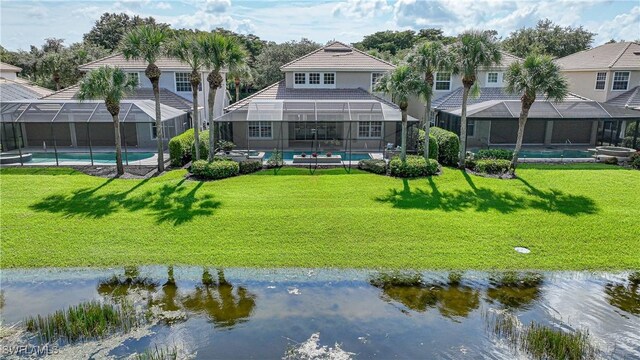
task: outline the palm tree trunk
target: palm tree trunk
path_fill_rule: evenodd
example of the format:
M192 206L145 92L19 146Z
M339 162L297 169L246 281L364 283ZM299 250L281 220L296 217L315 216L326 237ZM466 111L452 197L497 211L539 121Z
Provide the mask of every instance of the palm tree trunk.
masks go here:
M431 107L431 98L429 97L426 102L425 113L425 122L424 127L425 131L424 150L424 156L427 161L429 158L429 143L430 139L429 138L430 129Z
M401 113L402 115L402 124L401 145L401 159L403 162L406 161L406 155L407 133L407 112L405 108Z
M235 80L235 101L238 102L240 97L240 80L241 79L237 78Z
M459 166L463 170L465 167L466 148L467 126L467 106L468 98L470 90L470 86L464 85L463 89L463 93L461 113L460 136Z
M193 117L194 138L195 152L195 156L193 160L200 160L200 149L199 130L200 128L198 104L198 86L192 86L193 106Z
M122 151L121 140L119 118L117 114L112 116L113 122L114 123L115 139L116 161L117 172L118 176L124 175L124 169L122 159Z
M209 122L209 149L208 160L213 161L215 154L215 130L213 112L214 107L215 103L215 99L216 89L210 87L208 97Z
M155 101L155 118L157 142L158 160L158 172L163 172L164 170L163 134L160 103L159 90L159 79L152 80L152 83Z
M514 175L518 160L518 156L522 146L524 133L530 107L525 104L523 104L519 118L519 125L517 135L517 139L510 167L510 171L512 175Z

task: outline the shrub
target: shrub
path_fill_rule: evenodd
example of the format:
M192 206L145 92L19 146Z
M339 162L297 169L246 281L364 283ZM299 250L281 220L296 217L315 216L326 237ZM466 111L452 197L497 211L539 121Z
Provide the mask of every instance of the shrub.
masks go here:
M637 152L631 156L630 159L629 163L632 168L640 170L640 152Z
M276 149L275 148L271 154L271 155L267 161L267 167L272 168L281 166L284 164L282 152Z
M492 174L501 174L505 173L509 170L510 166L510 161L502 159L482 159L480 160L475 160L475 164L473 169L477 172L481 173Z
M460 148L460 141L458 136L454 133L443 129L438 127L432 127L430 131L436 139L438 146L438 162L444 165L456 165L458 161L458 157Z
M358 161L358 168L366 171L378 174L386 174L387 168L386 161L379 159L367 159Z
M513 155L513 151L504 149L483 149L478 151L475 155L475 159L479 160L482 159L495 159L512 160Z
M190 170L193 175L204 178L211 179L221 179L238 175L239 173L239 165L237 162L229 160L219 160L211 162L208 162L204 160L197 160L192 163Z
M236 146L233 142L224 140L219 140L217 143L217 147L218 149L222 149L223 151L228 152L232 151Z
M603 161L605 164L612 165L618 165L618 161L617 157L608 157Z
M258 171L262 169L262 162L259 160L246 160L239 162L239 173L242 174L247 174L252 173Z
M407 178L434 175L438 172L438 162L432 159L425 160L424 158L420 156L411 155L407 157L405 163L398 157L394 157L389 163L389 170L391 176Z
M187 163L191 160L191 153L194 140L194 129L189 129L181 134L171 138L168 145L171 163L172 166L181 166Z
M438 160L438 152L439 152L437 139L431 132L429 135L429 158L432 159ZM417 151L418 149L418 156L424 153L425 130L419 130Z

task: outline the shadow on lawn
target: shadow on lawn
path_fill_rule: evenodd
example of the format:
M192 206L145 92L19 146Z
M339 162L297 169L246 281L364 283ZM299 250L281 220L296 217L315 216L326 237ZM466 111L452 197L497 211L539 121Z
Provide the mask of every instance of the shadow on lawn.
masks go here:
M198 181L194 186L185 185L184 179L175 185L166 184L161 187L152 191L147 191L141 195L131 196L132 192L146 184L150 179L145 179L129 189L121 192L98 192L114 180L110 179L96 187L91 189L82 189L75 191L70 195L52 195L29 207L36 211L44 211L54 213L60 213L67 217L77 216L97 219L123 210L132 212L146 210L151 211L158 223L170 222L174 225L179 225L192 220L196 217L210 215L220 206L221 202L213 200L213 195L195 196L203 183Z
M470 176L464 170L462 173L470 187L468 190L440 191L431 177L427 178L430 189L426 190L419 188L411 189L408 180L403 179L403 190L391 188L386 195L376 198L376 201L390 203L396 208L405 209L440 210L447 211L461 211L467 209L474 209L480 212L495 210L505 214L524 209L537 209L552 212L557 212L567 215L593 214L597 212L597 208L593 200L587 197L568 194L556 189L542 190L536 188L523 179L518 178L526 187L526 196L517 195L511 192L502 192L487 188L477 187Z

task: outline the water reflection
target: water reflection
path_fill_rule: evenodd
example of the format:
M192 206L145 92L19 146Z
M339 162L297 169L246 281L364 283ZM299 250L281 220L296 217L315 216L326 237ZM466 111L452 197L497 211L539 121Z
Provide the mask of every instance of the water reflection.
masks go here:
M452 319L459 317L466 317L480 306L480 295L479 291L468 286L461 285L461 275L449 276L449 281L446 283L438 281L430 282L425 282L420 274L380 273L369 282L382 290L381 298L387 302L396 301L413 311L424 312L430 308L437 308L442 316Z
M235 287L225 279L223 270L217 270L217 283L206 268L203 272L202 284L197 286L193 292L181 298L181 302L184 308L192 312L205 314L216 326L223 327L231 327L237 324L248 320L252 313L256 305L256 296L242 286Z
M140 272L138 267L130 266L124 267L124 275L122 276L114 275L108 279L99 281L97 288L97 292L101 295L116 301L133 294L150 294L156 291L158 284L157 282L147 277L141 277Z
M536 273L526 273L507 272L503 273L490 275L490 282L491 286L487 290L487 296L490 303L497 302L510 309L527 309L537 300L541 297L541 287L543 283L543 276Z
M627 284L621 283L609 283L605 285L605 293L607 297L607 301L613 306L627 313L636 315L640 315L640 284L631 281Z

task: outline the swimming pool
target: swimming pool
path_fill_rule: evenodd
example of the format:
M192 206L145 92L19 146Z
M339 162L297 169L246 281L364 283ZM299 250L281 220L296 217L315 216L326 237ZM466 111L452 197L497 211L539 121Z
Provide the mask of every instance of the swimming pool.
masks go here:
M91 163L91 156L89 152L58 152L58 163ZM115 165L115 152L93 152L93 160L94 164L109 165ZM56 157L55 152L40 153L32 153L32 159L29 163L51 163L56 161ZM155 155L155 153L147 152L128 152L126 158L130 163L136 161L147 159ZM125 162L125 154L123 151L123 162Z
M520 151L519 157L522 158L590 158L592 154L591 152L584 150L528 150Z
M341 156L343 161L357 161L366 159L370 159L369 153L351 153L351 156L349 156L349 153L339 151L337 152L332 152L332 155L336 156L339 155ZM283 151L283 160L292 161L295 155L299 155L303 153L303 151ZM271 156L272 152L265 152L264 160L268 160ZM311 160L311 152L304 152L308 156ZM319 152L320 155L324 155L326 152Z

